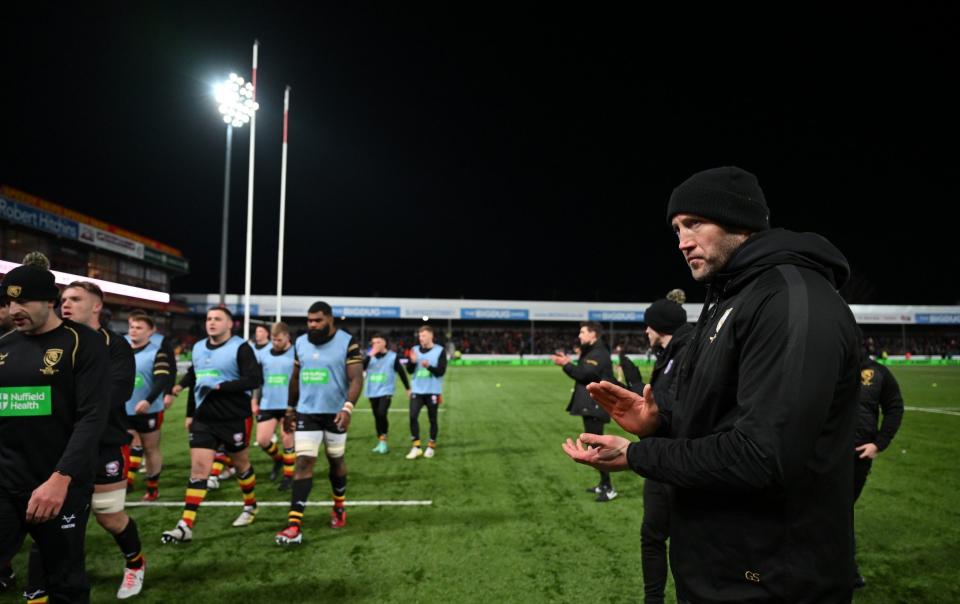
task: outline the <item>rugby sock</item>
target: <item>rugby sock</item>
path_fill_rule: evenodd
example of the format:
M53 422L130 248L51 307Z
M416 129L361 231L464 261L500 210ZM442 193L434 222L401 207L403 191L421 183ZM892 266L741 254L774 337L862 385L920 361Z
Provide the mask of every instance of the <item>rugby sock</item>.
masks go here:
M419 447L421 446L421 442L420 439L414 439L412 444L414 448L415 447Z
M144 563L144 559L142 553L142 547L136 523L132 517L130 517L126 527L119 533L113 536L126 561L126 568L133 569L139 569L143 567Z
M278 462L283 460L283 455L280 453L279 448L276 442L271 442L268 447L261 447L264 452L273 459L274 462Z
M294 479L292 486L292 496L290 509L288 513L288 524L291 525L301 526L308 497L312 488L313 479L312 478Z
M333 507L335 511L342 512L344 508L345 495L347 484L347 476L336 476L331 468L330 476L329 477L333 492Z
M146 488L147 494L153 496L157 495L159 482L160 472L152 476L147 476L146 481Z
M243 494L244 505L254 507L257 505L255 493L256 477L252 463L245 472L238 474L238 482Z
M49 596L45 592L41 590L42 591L31 593L28 597L25 592L26 600L26 604L47 604L49 601Z
M232 466L232 459L224 453L218 452L215 457L211 473L211 476L216 477L220 476L225 466Z
M129 450L129 456L128 471L127 475L128 485L132 486L136 475L143 460L144 451L143 447L131 446Z
M188 483L185 498L185 504L182 519L190 528L193 528L198 508L204 499L207 493L207 479L201 479L195 480L191 479Z
M294 469L296 456L294 448L284 448L283 453L283 464L284 462L283 473L284 477L288 477L292 478L294 474Z
M435 440L431 439L430 441L429 439L427 446L430 448L434 448L436 447L436 443Z

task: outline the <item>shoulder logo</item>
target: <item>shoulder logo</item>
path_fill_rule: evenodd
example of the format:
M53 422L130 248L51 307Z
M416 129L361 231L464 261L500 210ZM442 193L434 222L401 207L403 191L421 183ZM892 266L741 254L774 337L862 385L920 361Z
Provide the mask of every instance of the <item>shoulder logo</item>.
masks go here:
M865 369L861 371L861 381L862 385L867 386L872 385L872 381L874 377L875 373L873 369Z
M61 359L63 355L63 350L58 348L51 348L46 351L43 358L44 367L40 371L45 375L52 375L59 370L53 368Z
M22 287L15 285L11 285L7 287L6 293L8 297L13 298L18 298L22 291Z
M716 325L715 332L709 339L711 343L715 340L719 332L734 309L730 306L724 313Z

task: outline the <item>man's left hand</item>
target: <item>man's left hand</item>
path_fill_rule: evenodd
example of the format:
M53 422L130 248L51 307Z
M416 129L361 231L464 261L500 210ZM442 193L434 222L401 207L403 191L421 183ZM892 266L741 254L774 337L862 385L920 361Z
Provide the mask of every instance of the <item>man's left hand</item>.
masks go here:
M582 433L575 443L569 437L562 447L565 453L576 462L590 466L602 471L622 471L628 469L626 451L631 442L625 438L614 435L601 435Z
M879 455L879 450L877 446L873 443L868 443L857 447L856 446L855 450L860 453L859 458L862 459L874 459Z
M557 365L562 367L568 364L570 361L569 357L564 354L554 354L551 358L552 362Z
M335 416L334 420L339 429L343 430L347 430L350 424L351 414L346 411L342 410Z
M49 520L57 516L61 509L67 493L71 478L55 472L49 479L33 491L28 503L26 511L26 518L27 522L38 524Z

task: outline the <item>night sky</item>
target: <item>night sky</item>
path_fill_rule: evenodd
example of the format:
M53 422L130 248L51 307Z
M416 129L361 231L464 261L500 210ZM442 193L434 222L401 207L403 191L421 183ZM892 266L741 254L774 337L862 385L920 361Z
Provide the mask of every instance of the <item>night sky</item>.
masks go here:
M173 282L175 292L215 292L218 285L225 131L210 88L232 70L249 77L252 39L260 39L253 293L275 293L283 88L292 85L285 290L290 294L626 301L650 301L679 285L696 301L702 289L690 278L664 216L671 189L696 170L734 163L757 174L771 208L772 225L824 234L848 256L855 278L843 294L853 303L958 304L957 238L960 22L955 15L906 4L880 11L797 13L702 13L686 2L673 14L581 4L569 9L486 4L441 6L358 3L260 3L226 9L210 3L86 3L80 8L5 8L0 46L4 65L0 95L0 182L180 248L192 262L192 273ZM234 137L229 291L242 292L249 131L245 128Z

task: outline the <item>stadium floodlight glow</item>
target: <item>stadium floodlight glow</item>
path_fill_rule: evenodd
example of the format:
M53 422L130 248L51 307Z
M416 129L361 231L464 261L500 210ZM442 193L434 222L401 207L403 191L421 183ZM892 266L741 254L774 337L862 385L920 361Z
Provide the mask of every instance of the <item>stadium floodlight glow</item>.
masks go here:
M254 85L235 73L231 73L226 81L214 86L214 97L218 105L219 112L223 115L223 119L225 123L238 128L248 123L259 108L259 104L254 99Z
M429 316L426 316L426 315L422 317L422 320L425 322L429 321Z

